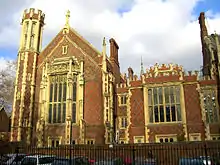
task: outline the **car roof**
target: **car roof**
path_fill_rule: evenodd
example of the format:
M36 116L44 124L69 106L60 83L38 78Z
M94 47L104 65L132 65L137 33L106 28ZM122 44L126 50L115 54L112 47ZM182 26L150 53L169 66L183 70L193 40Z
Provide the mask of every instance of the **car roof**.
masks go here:
M25 157L32 158L39 158L52 157L56 157L53 155L30 155Z

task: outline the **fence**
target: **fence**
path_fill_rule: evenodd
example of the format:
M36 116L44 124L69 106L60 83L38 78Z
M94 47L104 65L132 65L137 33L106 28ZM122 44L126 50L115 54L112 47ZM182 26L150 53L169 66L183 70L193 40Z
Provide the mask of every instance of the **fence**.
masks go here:
M85 156L91 159L96 160L101 160L109 158L120 158L128 162L132 160L145 160L150 158L156 160L157 164L162 165L177 165L180 158L195 158L200 156L209 157L217 159L220 159L220 141L209 141L205 142L196 142L166 143L160 144L156 143L152 144L132 144L114 145L111 147L108 145L81 145L65 146L61 146L54 148L39 148L28 146L25 147L16 145L8 145L1 148L4 153L17 153L36 154L40 154L55 155L58 157L69 157L71 152L72 156Z

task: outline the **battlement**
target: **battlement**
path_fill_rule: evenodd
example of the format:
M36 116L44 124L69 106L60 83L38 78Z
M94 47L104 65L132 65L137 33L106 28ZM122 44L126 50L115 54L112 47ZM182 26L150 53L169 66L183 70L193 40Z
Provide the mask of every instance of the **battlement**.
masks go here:
M22 22L22 24L24 20L27 19L34 19L39 21L44 24L45 15L42 11L38 9L31 8L29 9L25 9L23 13Z
M183 73L185 77L186 76L199 76L199 71L188 71Z
M128 87L127 83L120 83L115 86L118 88L127 88Z
M133 71L131 67L128 68L128 76L126 76L126 73L121 75L122 81L124 82L117 85L117 88L125 88L131 85L131 81L133 85L136 84L136 85L140 83L140 79L143 83L149 82L153 82L157 83L164 80L166 82L170 80L171 81L194 81L202 79L200 77L199 71L184 71L183 67L181 65L175 64L165 64L159 65L157 62L156 64L148 69L146 69L146 72L140 76L140 77L134 74L133 75Z

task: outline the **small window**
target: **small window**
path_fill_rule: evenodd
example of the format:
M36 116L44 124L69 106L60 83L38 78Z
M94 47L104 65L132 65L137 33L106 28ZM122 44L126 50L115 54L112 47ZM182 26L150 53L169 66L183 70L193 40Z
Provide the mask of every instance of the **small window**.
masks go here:
M75 140L72 140L72 144L76 144Z
M160 139L160 143L163 143L163 139L161 137Z
M127 103L127 99L126 96L121 96L121 105L125 105Z
M220 140L220 137L218 137L218 140Z
M165 138L165 142L167 143L168 142L168 138Z
M214 137L211 139L216 140L216 138Z
M170 138L170 142L174 142L173 138Z
M64 46L62 46L62 54L67 54L68 49L68 45Z
M87 144L92 145L94 144L94 141L93 140L89 140L88 139Z
M122 118L121 119L121 128L126 128L127 126L127 119L128 118L124 117Z
M119 142L122 144L125 144L124 141Z

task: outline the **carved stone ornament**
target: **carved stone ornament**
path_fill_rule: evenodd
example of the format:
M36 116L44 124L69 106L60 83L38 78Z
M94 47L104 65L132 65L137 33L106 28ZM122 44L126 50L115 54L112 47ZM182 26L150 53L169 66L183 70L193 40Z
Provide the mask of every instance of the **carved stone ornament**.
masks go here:
M27 78L28 81L31 81L31 73L28 73Z
M21 94L18 90L16 97L17 100L20 100L21 96Z

